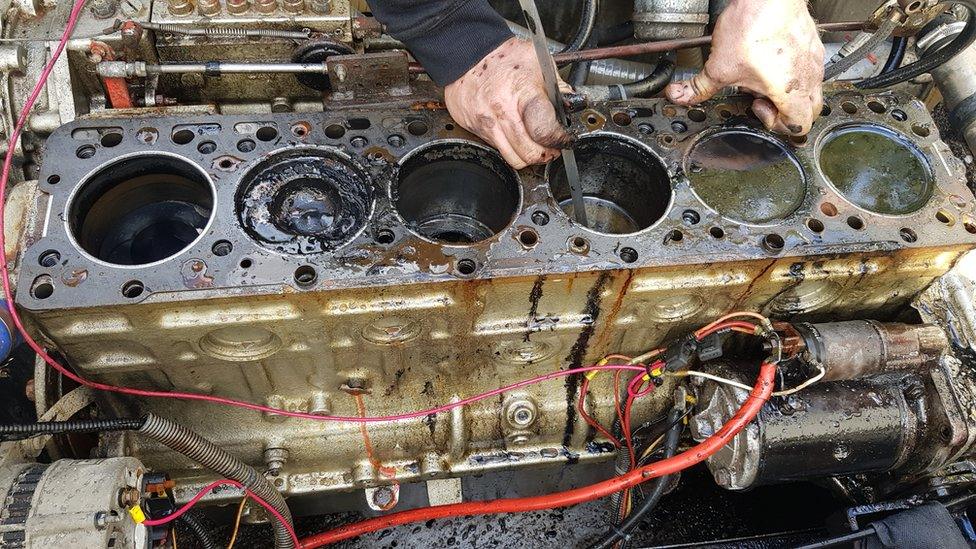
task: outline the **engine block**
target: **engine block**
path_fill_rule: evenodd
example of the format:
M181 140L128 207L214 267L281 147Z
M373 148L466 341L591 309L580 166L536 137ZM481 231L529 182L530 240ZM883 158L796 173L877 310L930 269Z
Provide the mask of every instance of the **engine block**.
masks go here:
M608 353L639 354L735 308L791 319L891 318L976 244L973 196L966 187L962 164L941 140L922 102L895 95L868 96L842 91L829 95L823 115L803 140L784 140L760 130L743 97L687 109L655 99L596 105L574 116L590 228L572 222L568 187L559 162L516 172L438 109L328 111L321 113L79 119L50 135L18 272L18 299L39 331L89 378L127 386L207 393L326 415L380 415L425 408L544 373L593 363ZM575 414L581 377L575 376L515 391L444 415L381 425L304 421L209 405L104 395L102 404L125 416L148 410L189 425L213 442L255 464L266 460L269 450L281 469L279 488L291 495L366 487L401 480L455 476L496 468L608 458L610 449ZM159 462L185 481L200 474L182 457L135 438L117 441L150 467ZM589 403L594 416L607 425L614 419L610 375L594 377ZM656 417L671 404L665 396L644 401L638 417Z

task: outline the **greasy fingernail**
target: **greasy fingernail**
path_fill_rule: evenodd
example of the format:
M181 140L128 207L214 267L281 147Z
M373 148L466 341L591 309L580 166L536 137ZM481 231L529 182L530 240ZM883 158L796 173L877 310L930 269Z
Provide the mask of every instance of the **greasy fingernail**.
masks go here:
M790 132L794 134L798 134L802 133L803 130L801 126L796 124L790 124L786 126L788 127L787 128Z

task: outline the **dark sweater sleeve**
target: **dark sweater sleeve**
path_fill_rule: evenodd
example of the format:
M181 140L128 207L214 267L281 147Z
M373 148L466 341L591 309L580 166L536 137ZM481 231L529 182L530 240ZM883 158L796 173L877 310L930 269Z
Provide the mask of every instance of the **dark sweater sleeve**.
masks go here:
M404 43L418 61L423 65L434 82L442 86L452 83L503 42L513 36L502 17L489 5L488 0L370 0L369 5L378 21L386 25L389 34Z

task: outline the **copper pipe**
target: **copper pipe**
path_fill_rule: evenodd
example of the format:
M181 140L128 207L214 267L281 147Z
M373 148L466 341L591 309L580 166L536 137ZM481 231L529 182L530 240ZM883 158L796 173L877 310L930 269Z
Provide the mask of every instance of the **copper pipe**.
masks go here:
M628 57L650 53L658 53L682 49L704 46L711 43L711 35L701 37L658 41L610 47L589 49L572 52L557 54L553 56L556 63L560 64L591 60L622 57ZM840 22L817 25L820 32L839 32L861 30L865 22Z
M563 64L581 61L628 57L649 53L657 53L709 45L712 39L710 35L700 37L658 41L619 46L589 49L552 55L557 64ZM864 22L847 22L828 23L816 25L821 32L835 32L858 31L864 28ZM410 73L419 74L427 72L419 63L411 63L409 67Z

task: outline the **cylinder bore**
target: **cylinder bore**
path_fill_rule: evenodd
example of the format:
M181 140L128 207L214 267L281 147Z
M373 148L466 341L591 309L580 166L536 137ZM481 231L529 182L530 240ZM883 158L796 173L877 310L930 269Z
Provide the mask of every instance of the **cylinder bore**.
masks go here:
M518 177L496 152L474 144L453 142L432 143L410 154L400 165L398 175L391 187L391 198L398 212L410 229L421 236L437 242L460 245L476 243L490 238L505 229L517 214L521 197Z
M365 173L343 154L335 151L304 147L270 155L247 172L237 193L236 206L239 221L248 235L263 246L279 252L291 254L312 254L332 251L348 243L365 227L372 208L373 199L372 188Z
M890 215L906 215L921 209L930 199L934 190L934 180L928 164L920 150L905 137L892 130L880 126L866 125L851 125L836 129L826 136L819 150L819 164L828 181L848 200L856 206L872 212Z
M693 146L685 161L685 171L694 192L704 203L726 218L743 223L761 224L783 219L794 213L801 205L806 193L806 183L798 161L781 143L760 134L742 130L723 130L704 137Z
M174 256L191 246L202 234L212 216L214 192L207 175L193 164L175 156L155 154L128 157L109 164L93 174L79 186L68 207L68 226L70 234L82 249L99 260L116 265L142 265L154 263Z
M607 234L632 234L652 226L666 214L672 197L670 177L664 165L649 150L626 139L602 135L579 138L574 148L579 169L589 230ZM574 220L574 208L564 165L561 158L552 162L547 168L547 178L551 194L565 214Z

